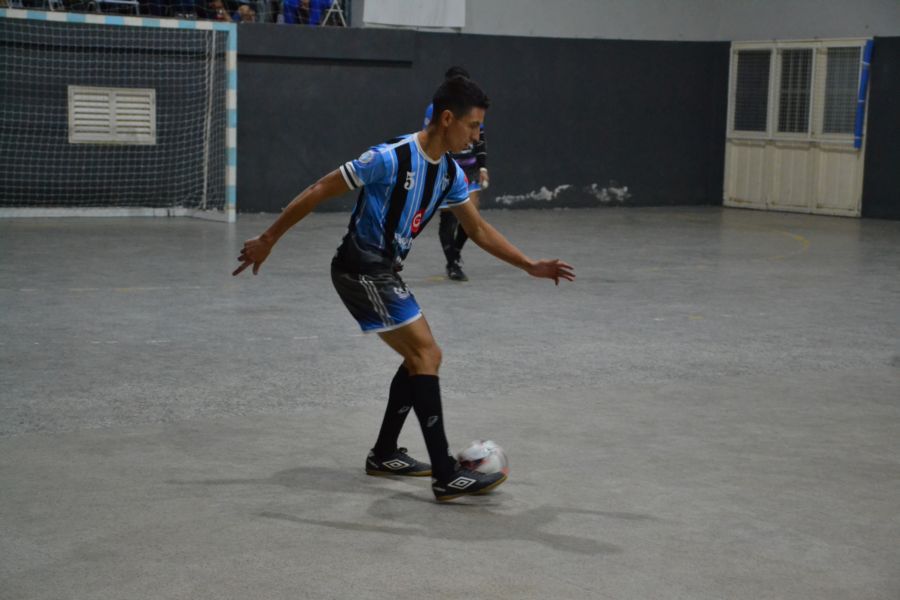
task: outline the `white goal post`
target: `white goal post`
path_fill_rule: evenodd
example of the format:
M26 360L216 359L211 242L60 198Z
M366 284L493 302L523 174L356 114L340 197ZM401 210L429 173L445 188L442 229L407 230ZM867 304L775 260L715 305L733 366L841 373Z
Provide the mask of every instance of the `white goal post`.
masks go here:
M0 8L0 217L89 216L191 216L234 222L236 217L237 25L223 22Z

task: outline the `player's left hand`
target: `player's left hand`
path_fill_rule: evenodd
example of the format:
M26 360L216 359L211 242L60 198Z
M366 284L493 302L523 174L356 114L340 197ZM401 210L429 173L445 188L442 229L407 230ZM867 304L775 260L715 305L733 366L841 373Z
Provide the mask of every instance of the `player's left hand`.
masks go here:
M237 260L242 263L231 275L236 276L247 268L252 265L253 267L252 271L254 275L258 274L259 268L266 259L271 251L273 243L264 236L260 236L244 241L244 245Z
M553 279L556 285L559 285L560 280L575 281L574 267L558 259L552 260L541 260L533 262L526 270L529 274L535 277Z

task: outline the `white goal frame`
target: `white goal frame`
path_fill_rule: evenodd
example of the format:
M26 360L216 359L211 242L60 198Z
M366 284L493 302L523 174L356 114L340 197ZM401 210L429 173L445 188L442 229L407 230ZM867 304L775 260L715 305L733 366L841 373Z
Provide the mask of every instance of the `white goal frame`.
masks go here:
M175 207L17 207L0 207L0 218L33 217L86 217L189 216L232 223L236 221L237 114L237 24L212 21L114 15L110 14L83 13L0 8L0 19L21 19L34 21L57 22L85 25L100 25L168 29L212 30L228 34L225 46L225 112L227 120L225 124L225 195L223 208L211 210Z

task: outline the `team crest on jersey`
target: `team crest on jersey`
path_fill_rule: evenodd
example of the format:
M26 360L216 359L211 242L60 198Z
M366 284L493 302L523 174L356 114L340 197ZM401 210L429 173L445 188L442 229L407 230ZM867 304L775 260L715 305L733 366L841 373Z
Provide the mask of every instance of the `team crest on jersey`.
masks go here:
M406 180L403 186L404 189L408 191L415 185L414 172L408 171L406 175Z
M400 299L406 299L410 297L410 293L407 287L394 287L393 289L396 296Z
M424 209L420 210L414 215L411 226L411 231L413 235L418 234L422 226L422 222L424 217Z
M444 191L450 184L450 180L448 175L444 175L442 182L442 186L441 190Z
M359 162L364 164L372 161L375 155L375 154L372 150L368 150L362 154L358 159Z

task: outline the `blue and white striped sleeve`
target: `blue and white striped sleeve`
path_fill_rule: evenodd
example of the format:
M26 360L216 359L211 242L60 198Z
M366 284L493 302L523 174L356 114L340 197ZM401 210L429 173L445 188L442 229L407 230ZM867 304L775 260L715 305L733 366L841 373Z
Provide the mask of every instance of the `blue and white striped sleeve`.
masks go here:
M350 189L358 189L366 185L383 181L388 177L390 170L390 159L387 155L390 151L373 148L363 153L360 157L344 164L339 169L341 174Z

